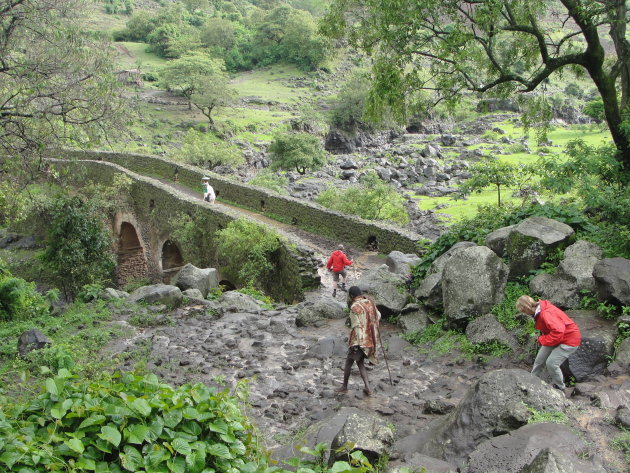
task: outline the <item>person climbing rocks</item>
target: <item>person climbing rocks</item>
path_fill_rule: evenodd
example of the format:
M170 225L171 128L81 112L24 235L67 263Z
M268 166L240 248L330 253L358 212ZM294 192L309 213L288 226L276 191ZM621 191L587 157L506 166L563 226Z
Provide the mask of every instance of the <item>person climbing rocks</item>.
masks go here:
M566 388L560 367L564 361L578 349L581 341L581 334L578 326L567 314L547 300L541 300L537 302L529 296L523 294L516 302L516 309L524 314L535 317L535 328L541 332L537 342L541 345L534 362L532 372L535 376L540 377L545 367L551 376L553 387L562 391Z
M216 198L216 196L214 190L210 184L209 182L209 178L207 177L203 177L202 182L203 200L210 203L214 203Z
M337 250L333 251L327 262L327 266L328 270L333 272L333 297L336 297L340 276L342 280L340 290L345 291L346 289L347 272L344 268L353 264L353 262L347 258L344 252L344 245L339 245Z
M351 286L348 291L350 302L350 325L351 329L348 340L349 347L344 369L343 385L334 392L345 394L348 390L348 384L352 366L355 361L364 384L363 392L367 396L372 395L365 365L365 358L373 364L377 364L376 353L377 345L379 338L379 328L381 315L372 299L363 294L361 289L357 286Z

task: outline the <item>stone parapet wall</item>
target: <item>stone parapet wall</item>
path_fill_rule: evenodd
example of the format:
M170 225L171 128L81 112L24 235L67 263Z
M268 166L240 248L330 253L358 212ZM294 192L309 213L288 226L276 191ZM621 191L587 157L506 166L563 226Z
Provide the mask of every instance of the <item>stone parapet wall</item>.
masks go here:
M279 220L333 239L342 243L360 248L367 248L371 245L377 247L380 252L388 253L394 250L415 254L417 242L422 239L419 235L393 226L364 220L360 218L327 209L311 202L277 194L268 190L233 181L195 167L177 163L156 156L98 151L64 150L58 154L67 158L100 160L117 164L142 175L177 181L192 189L198 189L201 197L201 177L207 175L219 198L268 215Z
M132 182L129 192L129 209L121 209L131 213L135 218L137 231L146 259L148 276L154 281L161 281L163 274L161 263L162 246L167 240L177 241L173 236L176 230L174 223L178 216L185 215L189 216L195 224L199 234L195 255L185 253L187 248L181 248L185 260L200 267L218 267L213 241L215 232L226 227L230 222L238 218L248 218L237 212L207 205L202 200L193 198L155 179L134 173L125 168L110 162L87 160L79 162L49 159L50 164L65 172L69 179L75 177L77 185L85 185L86 181L108 185L112 183L115 175L123 173L130 177ZM293 278L299 280L305 280L304 274L312 274L316 278L317 268L310 264L310 268L304 267L305 262L311 263L311 250L297 245L297 241L289 241L285 252L288 256L285 266L277 268L276 273L277 278ZM300 299L302 294L269 294L277 300L287 301ZM135 276L140 269L137 261L128 268L123 268L126 276ZM281 279L272 283L279 291L288 286Z

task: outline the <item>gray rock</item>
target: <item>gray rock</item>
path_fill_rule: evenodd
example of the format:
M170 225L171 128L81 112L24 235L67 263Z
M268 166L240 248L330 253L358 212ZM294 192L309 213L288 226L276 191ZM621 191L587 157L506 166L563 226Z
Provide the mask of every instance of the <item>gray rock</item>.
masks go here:
M614 321L606 320L598 316L597 311L578 310L580 311L567 311L567 315L573 319L579 327L582 337L580 348L567 359L569 373L579 382L590 379L599 374L603 373L614 350L614 342L617 334L617 330Z
M193 299L204 299L204 297L200 290L196 288L192 288L182 291L182 295Z
M468 248L476 246L474 242L458 242L434 261L428 271L424 279L415 293L416 297L423 299L426 305L433 309L441 309L443 304L442 291L442 273L447 261L454 255Z
M440 140L443 146L453 146L455 145L457 140L456 137L450 134L446 134L441 136Z
M347 317L346 306L333 298L322 296L314 302L304 302L299 305L295 322L297 326L302 327L310 326L323 319L341 319Z
M124 291L111 288L104 288L99 297L100 299L104 300L121 299L126 299L130 294Z
M143 302L149 304L155 304L157 303L164 304L170 307L175 307L181 302L182 298L181 290L176 286L161 284L155 284L157 285L144 286L139 288L134 291L127 297L127 301L132 303Z
M388 266L384 264L376 268L366 271L355 283L364 292L372 296L378 308L384 316L392 314L399 314L406 304L407 300L407 291L403 289L405 281L403 277L389 271Z
M595 281L593 275L593 270L596 264L602 257L602 250L596 245L583 240L580 240L566 248L563 259L558 268L558 273L575 279L578 291L585 290L595 292Z
M615 363L619 365L621 369L627 371L625 372L630 372L630 337L624 339L617 348L616 353L615 359Z
M398 319L398 325L406 332L415 332L426 329L430 322L427 310L422 307L414 304L413 307L409 310L410 306L406 306L403 310L403 314L400 315Z
M484 442L469 456L467 473L568 473L581 472L604 473L605 471L597 461L592 459L585 461L579 458L589 455L590 446L579 436L567 426L553 423L538 423L524 426L513 432L490 439Z
M383 181L388 182L392 179L392 173L390 169L382 167L378 167L374 169L376 170L375 171L378 175Z
M456 467L448 463L438 459L419 454L415 454L410 458L391 467L388 471L390 473L401 473L403 468L407 468L414 473L418 471L428 473L454 473L458 472Z
M544 217L531 217L516 225L508 235L506 243L506 252L509 262L509 274L511 279L529 275L530 271L538 269L552 251L569 243L574 232L571 227L563 223Z
M495 253L486 246L475 246L453 255L446 263L443 270L442 285L444 312L446 318L451 322L459 323L464 322L469 318L488 313L492 307L502 301L508 273L507 267Z
M307 351L306 357L312 357L323 360L323 359L336 358L340 359L348 352L348 344L340 338L336 337L324 337L313 344Z
M52 345L52 341L38 329L30 329L20 335L17 345L19 355L24 356L32 351L48 347Z
M416 452L442 459L460 466L473 451L484 441L500 435L506 434L527 424L532 414L527 407L540 411L563 411L569 404L563 394L538 378L523 370L513 369L503 369L485 373L475 385L469 389L465 397L454 411L424 428L421 432L402 439L396 443L395 450L404 455Z
M359 169L359 165L353 160L349 158L345 158L339 165L339 167L343 170Z
M420 258L414 254L405 254L399 251L393 251L387 256L386 263L390 271L399 274L406 276L410 275L411 271L411 267L416 265L420 262Z
M254 298L252 296L235 291L229 291L222 294L220 298L215 301L221 314L230 313L260 313L260 303Z
M365 412L354 412L348 414L342 427L331 443L331 449L333 453L329 462L329 466L336 460L348 460L345 452L341 451L335 455L335 450L343 450L342 447L349 443L354 445L353 450L360 450L372 461L376 460L387 452L393 442L394 434L392 430L385 421L371 413Z
M211 288L218 287L218 277L217 270L213 268L206 268L204 269L198 268L189 263L182 268L172 280L172 284L178 287L183 291L189 289L196 289L200 291L202 295L202 298L205 298Z
M616 411L615 416L615 422L620 426L626 429L630 429L630 408L627 406L619 406Z
M504 227L500 228L486 235L485 240L485 246L487 246L493 251L500 257L504 257L505 255L506 243L508 236L512 230L516 226L514 225Z
M624 305L630 305L630 260L623 258L608 258L600 261L596 264L593 270L597 291L601 299L617 304Z
M578 308L581 297L576 280L568 276L561 274L553 274L543 273L537 275L530 281L529 288L532 293L539 295L541 299L549 300L555 305L561 308Z
M518 349L519 345L515 336L508 332L505 328L496 318L493 314L487 314L469 322L466 328L466 337L471 343L478 344L486 344L496 342L508 347L512 350Z

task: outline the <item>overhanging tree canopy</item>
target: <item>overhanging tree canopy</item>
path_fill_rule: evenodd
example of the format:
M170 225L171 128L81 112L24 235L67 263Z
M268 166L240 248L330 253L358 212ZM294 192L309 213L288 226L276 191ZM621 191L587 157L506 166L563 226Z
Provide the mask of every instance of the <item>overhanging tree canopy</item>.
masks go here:
M568 67L576 73L586 72L597 88L604 104L605 117L618 152L618 157L626 170L630 172L630 121L628 117L630 100L630 44L626 36L626 26L630 18L626 0L334 0L322 27L328 35L337 36L347 33L352 44L375 56L372 104L376 109L386 104L399 111L404 110L407 92L424 88L435 91L439 100L454 100L464 91L491 92L504 96L516 93L533 91L550 76Z

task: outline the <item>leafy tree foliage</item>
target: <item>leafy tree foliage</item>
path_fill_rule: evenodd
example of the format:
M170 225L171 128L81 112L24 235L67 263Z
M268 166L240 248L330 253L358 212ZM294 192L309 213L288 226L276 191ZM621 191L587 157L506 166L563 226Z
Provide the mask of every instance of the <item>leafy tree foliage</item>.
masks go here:
M238 148L226 142L218 141L207 134L190 129L187 133L184 139L183 146L176 154L176 158L191 164L209 169L213 168L220 165L237 166L243 163L244 159Z
M43 296L36 291L34 283L29 283L20 278L14 277L6 267L4 262L0 259L0 321L24 320L40 314L46 314L48 308Z
M51 210L52 219L48 228L48 236L45 249L41 257L44 265L54 276L59 286L67 297L74 298L85 284L103 283L110 280L115 266L110 237L102 222L102 214L93 204L76 197L60 197L55 201Z
M275 170L278 169L290 170L294 169L301 174L305 174L308 169L314 170L319 168L327 162L327 153L323 148L320 139L316 136L306 133L284 133L276 136L268 149L272 159L271 168Z
M128 114L128 106L123 109L120 97L120 85L115 77L112 63L113 51L100 35L86 33L80 15L84 9L82 0L3 0L0 6L0 172L14 163L19 170L33 171L41 168L41 158L41 153L48 148L70 143L83 146L93 145L114 131L123 129L123 110Z
M357 215L367 220L386 220L403 225L409 223L409 217L404 205L405 200L392 186L384 182L374 173L370 173L362 177L360 184L342 190L331 186L319 194L316 201L323 206L346 213Z
M501 207L501 189L516 185L518 181L518 177L519 173L523 173L524 169L505 161L501 161L494 158L489 158L477 163L470 168L471 178L466 180L458 190L464 195L474 192L480 192L490 187L495 187L497 194L497 205Z
M375 56L373 71L375 81L371 98L372 111L376 112L388 103L403 117L408 93L413 90L428 89L435 91L439 100L456 102L464 91L492 92L502 96L533 91L552 75L567 69L588 75L595 85L603 101L605 117L618 152L617 159L622 162L626 171L626 182L630 177L630 133L623 122L630 103L630 43L626 35L626 27L630 17L627 1L620 0L406 0L393 3L388 0L334 0L328 14L325 29L330 36L338 36L347 32L352 43ZM604 33L609 36L615 53L606 52Z
M193 104L213 123L211 114L216 107L226 105L231 101L234 94L228 86L228 78L224 71L222 60L213 58L202 52L197 51L185 55L180 58L171 61L160 70L161 83L169 90L180 93L188 100L190 110Z

